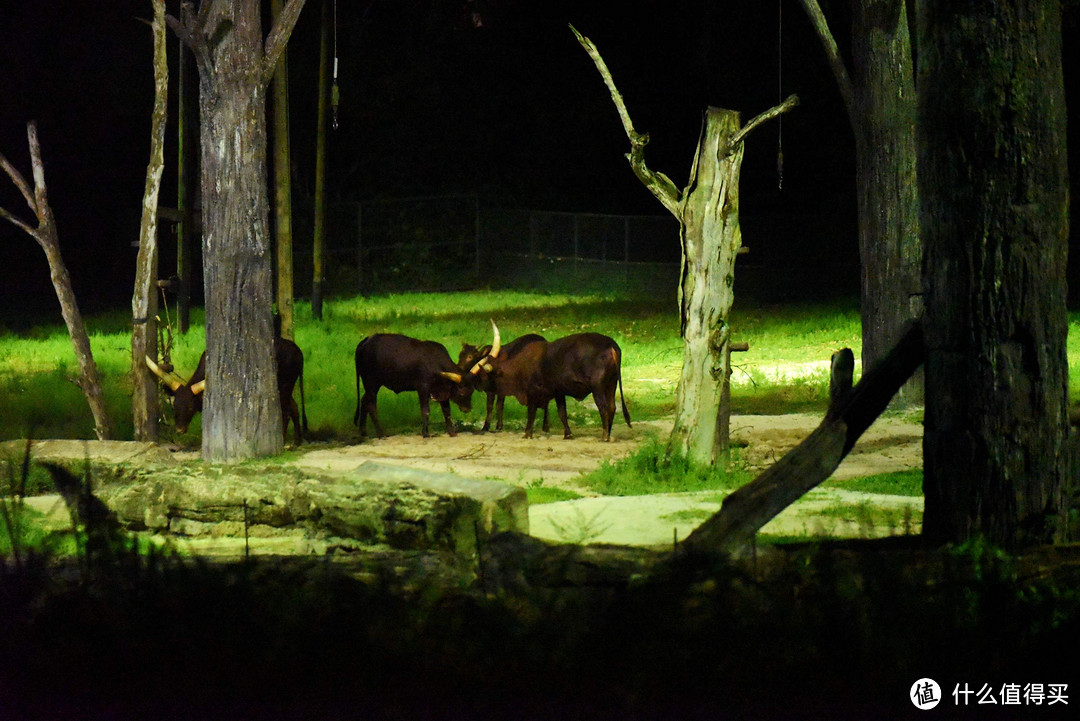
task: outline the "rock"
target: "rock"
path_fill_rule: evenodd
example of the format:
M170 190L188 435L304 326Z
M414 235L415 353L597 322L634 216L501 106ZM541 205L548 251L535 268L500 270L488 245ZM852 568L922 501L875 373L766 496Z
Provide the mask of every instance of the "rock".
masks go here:
M168 450L152 442L118 441L57 440L31 441L31 458L35 461L47 461L69 466L73 464L81 464L79 468L73 470L81 470L87 461L91 463L128 464L134 463L171 464L175 462ZM0 457L21 460L26 448L27 440L14 440L0 443Z
M368 462L349 472L319 473L278 466L224 468L205 465L178 466L113 480L94 489L127 528L189 536L265 536L290 530L301 531L314 540L313 548L337 545L327 539L350 539L402 549L436 549L450 551L461 557L473 557L482 541L501 531L528 532L528 507L524 490L507 484L465 479L448 473L432 473Z

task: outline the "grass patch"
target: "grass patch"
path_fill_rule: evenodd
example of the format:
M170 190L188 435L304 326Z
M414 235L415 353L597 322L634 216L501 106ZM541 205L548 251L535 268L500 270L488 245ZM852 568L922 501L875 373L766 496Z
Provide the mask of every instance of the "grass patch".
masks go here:
M527 498L530 505L537 505L578 499L582 497L581 494L563 488L543 486L537 483L533 483L526 487Z
M831 480L825 483L823 487L832 487L855 492L917 497L922 497L923 471L919 469L904 470L841 481Z
M623 349L623 384L627 405L634 422L671 417L683 353L676 305L622 293L551 293L510 290L480 290L467 292L402 294L334 299L324 303L324 321L313 321L308 302L296 303L296 340L305 354L305 393L311 438L352 444L360 438L351 420L357 403L353 354L359 339L376 332L395 332L443 343L454 357L463 343L481 344L490 340L489 317L497 320L505 340L534 331L552 339L582 331L596 331L613 337ZM861 348L859 312L855 299L810 304L770 305L737 302L730 317L735 340L750 342L750 351L733 356L732 405L735 413L824 412L828 404L828 358L840 347ZM83 395L72 382L78 368L64 327L58 317L56 323L15 330L0 329L0 440L31 436L39 438L94 438L94 424ZM102 376L105 401L118 438L131 438L130 323L121 311L86 317L92 348ZM384 389L379 396L380 417L388 434L419 432L419 409L415 393L394 394ZM202 309L193 309L191 331L174 339L173 362L181 376L190 376L205 345ZM1080 314L1072 313L1069 326L1070 394L1080 401ZM591 400L568 403L574 427L597 428L598 415ZM484 416L483 397L475 396L471 413L453 412L456 421L479 428ZM506 421L516 430L524 425L525 409L512 400L506 404ZM197 419L179 443L197 448L201 426ZM164 440L171 440L166 422L162 427ZM163 403L163 415L171 420L171 409ZM440 433L441 418L434 420L435 430Z
M654 437L630 455L613 461L605 460L598 469L582 476L580 483L591 490L604 495L623 496L646 495L656 493L685 492L736 488L748 482L753 476L739 460L737 451L733 449L730 461L712 466L698 465L681 456L668 456L664 443Z

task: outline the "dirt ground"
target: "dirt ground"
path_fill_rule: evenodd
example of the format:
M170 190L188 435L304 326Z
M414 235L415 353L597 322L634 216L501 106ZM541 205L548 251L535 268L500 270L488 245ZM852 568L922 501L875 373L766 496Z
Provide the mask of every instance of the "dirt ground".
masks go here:
M672 421L638 422L631 429L619 422L614 426L612 442L600 442L598 429L590 427L575 431L575 437L564 441L561 432L524 439L519 428L484 434L464 432L452 437L440 433L424 440L418 433L370 440L358 445L310 450L293 462L302 467L346 470L371 460L442 472L452 472L469 478L501 480L525 486L539 482L546 486L566 488L587 496L592 494L577 483L578 476L599 466L603 461L624 457L652 437L665 435L671 430ZM909 417L889 416L877 419L834 474L834 478L845 479L921 467L921 425ZM805 438L820 422L820 417L806 414L732 416L732 441L743 447L742 458L753 468L765 468Z
M585 498L530 506L530 534L554 542L601 543L663 547L686 535L720 508L715 492L661 494L632 497L598 497L580 484L581 474L593 470L606 460L620 459L653 437L665 437L671 430L672 421L636 422L632 430L617 422L611 442L601 442L597 428L582 428L573 439L564 440L559 432L524 440L519 428L495 434L462 433L452 438L443 434L424 439L418 433L371 440L358 445L309 450L293 462L299 466L343 471L371 460L474 478L500 480L524 486L540 483L577 492ZM834 487L814 489L767 524L762 531L778 536L868 537L903 532L895 523L867 525L862 508L866 503L896 519L920 515L922 498L860 493ZM916 417L891 415L879 419L866 432L832 477L841 480L920 468L922 428ZM805 414L732 416L731 423L732 442L741 447L741 458L754 469L765 469L805 438L820 422L820 416Z

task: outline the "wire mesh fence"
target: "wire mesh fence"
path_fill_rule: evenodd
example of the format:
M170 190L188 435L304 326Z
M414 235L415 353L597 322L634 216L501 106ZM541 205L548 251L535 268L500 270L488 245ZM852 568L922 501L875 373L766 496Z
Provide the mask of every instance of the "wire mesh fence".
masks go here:
M475 195L443 195L354 202L330 206L327 221L328 292L340 294L460 290L487 287L524 287L551 290L598 291L616 290L673 299L677 292L681 257L678 222L669 215L626 215L486 207ZM739 259L736 271L737 294L756 300L774 302L858 294L858 254L837 252L837 244L854 231L833 228L819 216L757 216L742 218L743 234L751 253Z
M475 196L425 196L333 205L328 214L327 252L337 284L347 283L353 287L337 289L362 293L453 290L498 285L544 285L556 276L577 287L583 282L628 284L638 277L647 280L657 276L653 268L632 268L634 264L677 267L679 255L678 224L670 217L484 208Z

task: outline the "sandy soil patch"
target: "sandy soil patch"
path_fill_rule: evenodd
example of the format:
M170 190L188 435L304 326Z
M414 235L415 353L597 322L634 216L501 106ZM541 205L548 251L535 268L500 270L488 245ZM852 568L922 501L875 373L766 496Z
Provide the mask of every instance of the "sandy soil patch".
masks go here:
M631 429L617 422L611 442L601 442L596 428L584 428L568 441L559 434L539 434L533 439L523 439L519 429L487 434L464 432L453 438L443 434L424 439L419 434L397 435L349 446L309 450L293 462L302 467L348 471L369 459L433 471L455 473L470 478L499 480L524 485L540 480L546 485L565 488L590 495L574 481L583 473L595 469L602 461L625 457L650 438L670 432L672 421L636 422ZM921 426L906 417L891 416L880 419L865 433L833 477L843 479L921 467ZM754 469L767 467L806 437L820 422L820 417L808 414L741 415L731 417L732 441L744 446L743 457Z

